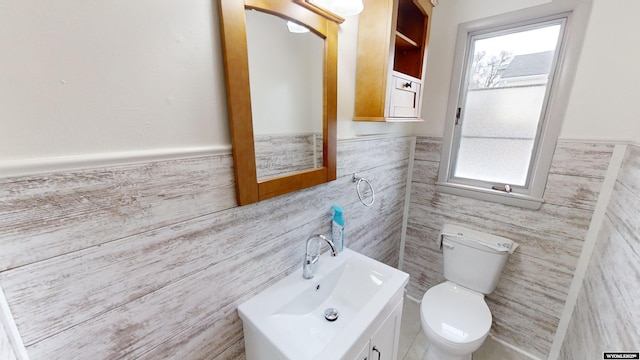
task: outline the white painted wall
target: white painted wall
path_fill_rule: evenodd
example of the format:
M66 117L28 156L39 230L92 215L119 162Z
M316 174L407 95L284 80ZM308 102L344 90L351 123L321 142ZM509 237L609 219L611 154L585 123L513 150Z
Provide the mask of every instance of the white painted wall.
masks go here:
M66 1L2 0L0 6L0 111L2 118L0 125L0 160L16 160L100 153L188 147L198 147L229 143L223 69L220 46L216 2L208 0L163 0Z
M636 141L640 140L640 122L636 113L628 107L639 97L640 77L635 69L640 62L640 43L632 39L640 32L640 25L635 16L640 10L640 2L632 0L594 0L591 17L564 124L560 137L566 139L574 139ZM521 9L549 2L544 0L519 0L515 1L493 0L474 2L459 0L445 0L435 8L429 50L423 110L426 123L413 126L416 134L442 137L449 92L457 24Z
M635 0L595 0L593 6L589 25L571 99L561 137L575 139L598 139L640 142L640 117L636 108L640 94L640 73L638 69L640 62L640 42L636 39L640 31L640 22L636 16L640 11L640 2Z
M107 2L12 0L0 0L0 102L0 177L6 163L37 162L45 158L87 156L131 152L154 153L230 146L216 1L204 0L181 1L117 0ZM634 0L594 0L594 5L574 88L561 137L568 138L640 141L640 123L631 107L637 97L640 80L633 65L640 63L640 43L632 40L640 27L634 16L640 9L640 3ZM444 0L434 10L423 111L426 122L418 125L361 123L352 121L354 101L358 16L350 18L340 26L338 61L338 138L348 138L368 134L415 133L421 135L441 136L443 132L457 24L548 2L544 0L488 0L480 2Z
M44 163L72 161L76 157L84 157L90 163L97 159L110 158L114 152L121 160L130 154L144 157L150 154L168 154L197 149L230 148L217 4L216 0L164 0L160 2L149 0L114 0L105 2L69 1L0 0L0 117L0 176L12 175L8 169L28 163L27 172L35 170ZM355 85L355 62L358 24L356 16L347 19L339 28L338 108L338 138L350 138L363 134L410 133L411 126L394 124L365 124L352 122Z

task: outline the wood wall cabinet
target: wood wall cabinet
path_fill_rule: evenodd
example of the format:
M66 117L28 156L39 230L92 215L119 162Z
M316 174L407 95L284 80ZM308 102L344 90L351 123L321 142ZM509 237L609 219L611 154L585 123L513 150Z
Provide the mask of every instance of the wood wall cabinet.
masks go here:
M355 109L354 121L420 121L425 59L433 6L429 0L365 0L365 7L359 18L359 27L357 57Z

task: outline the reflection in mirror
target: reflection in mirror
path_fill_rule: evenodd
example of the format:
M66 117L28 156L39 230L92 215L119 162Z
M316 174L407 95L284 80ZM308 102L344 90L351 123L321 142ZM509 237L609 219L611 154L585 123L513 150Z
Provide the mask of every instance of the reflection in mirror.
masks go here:
M299 171L322 167L323 85L323 56L324 40L313 32L297 33L290 32L287 26L287 21L279 17L256 10L246 10L247 43L250 80L256 167L258 181Z

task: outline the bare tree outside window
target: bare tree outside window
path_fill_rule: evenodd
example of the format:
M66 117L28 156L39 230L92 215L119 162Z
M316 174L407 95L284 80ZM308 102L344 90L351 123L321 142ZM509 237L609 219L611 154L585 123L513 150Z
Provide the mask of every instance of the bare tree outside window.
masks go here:
M473 62L471 66L471 77L469 85L470 89L488 88L497 87L499 84L500 74L509 64L513 59L513 51L503 51L502 51L497 55L487 55L486 51L478 51L474 53Z

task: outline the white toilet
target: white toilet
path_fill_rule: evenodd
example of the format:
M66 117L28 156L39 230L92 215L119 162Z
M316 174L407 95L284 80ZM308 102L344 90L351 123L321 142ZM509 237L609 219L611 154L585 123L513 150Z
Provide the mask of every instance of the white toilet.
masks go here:
M423 295L420 308L422 327L429 344L424 360L471 360L471 354L481 346L488 335L492 322L492 316L484 298L484 294L490 294L495 288L509 254L513 252L518 245L509 239L465 228L460 226L447 224L443 229L438 241L443 250L444 260L444 276L447 281L431 288Z

